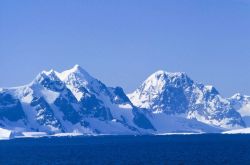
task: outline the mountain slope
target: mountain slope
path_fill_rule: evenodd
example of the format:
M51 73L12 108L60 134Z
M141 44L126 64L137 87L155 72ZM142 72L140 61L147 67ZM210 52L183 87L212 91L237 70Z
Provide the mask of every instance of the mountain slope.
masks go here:
M187 119L194 119L203 123L210 125L227 129L238 128L245 127L245 124L240 115L233 107L228 100L223 98L215 88L211 86L207 86L200 84L196 83L187 76L187 74L179 72L175 73L170 73L163 71L158 71L145 80L141 86L131 94L128 95L128 96L133 104L141 108L149 109L153 114L181 115Z
M247 127L250 127L250 96L242 95L238 93L236 94L230 98L228 99L233 107L240 113L242 117L244 122L245 122Z
M53 70L40 72L37 76L30 84L19 87L4 89L0 88L0 128L5 131L11 132L11 136L42 135L84 134L91 135L107 134L118 135L156 134L173 133L217 133L232 129L244 128L248 124L248 111L245 113L244 107L248 107L249 101L246 96L238 97L235 96L229 99L224 99L214 87L196 83L184 73L171 73L160 71L153 74L134 92L127 96L121 87L107 87L104 83L93 77L78 65L70 69L62 72L58 72Z
M53 70L47 72L45 71L41 72L30 84L20 87L8 89L2 89L0 92L0 121L1 127L19 132L30 131L46 132L50 134L68 132L79 132L89 134L139 134L154 130L154 129L149 120L145 117L143 113L133 106L121 88L108 88L100 81L92 77L85 71L77 65L75 67L67 71L60 73Z
M140 128L145 129L153 129L152 125L136 107L134 107L121 88L118 87L114 88L109 88L105 86L102 82L96 79L91 76L84 70L80 66L76 65L75 67L69 70L57 74L60 78L72 92L76 97L81 107L81 111L86 118L90 118L92 120L96 119L108 121L118 123L125 126L129 129L135 131L140 131ZM147 124L142 125L137 121L143 121Z

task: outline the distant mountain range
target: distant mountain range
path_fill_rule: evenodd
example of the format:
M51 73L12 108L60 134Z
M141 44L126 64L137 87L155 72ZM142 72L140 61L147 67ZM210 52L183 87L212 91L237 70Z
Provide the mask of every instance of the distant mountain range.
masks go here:
M22 136L29 132L42 132L47 135L62 134L72 133L86 135L133 135L154 134L177 133L216 133L250 127L250 97L239 94L234 95L230 98L223 98L214 87L201 84L195 82L184 73L170 73L163 71L158 71L150 76L140 87L130 94L126 95L121 87L108 87L100 81L89 74L77 64L71 69L60 73L53 70L41 72L30 84L19 87L4 89L0 88L0 139L1 137L1 132L11 131L12 136Z

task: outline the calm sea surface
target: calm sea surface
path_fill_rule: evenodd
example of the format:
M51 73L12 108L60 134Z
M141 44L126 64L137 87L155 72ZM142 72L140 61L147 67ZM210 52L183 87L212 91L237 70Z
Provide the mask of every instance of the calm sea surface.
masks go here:
M183 136L179 135L165 136L112 136L90 137L70 137L29 139L15 139L7 141L0 141L0 165L6 165L10 164L17 165L60 165L58 164L81 165L90 164L97 165L101 164L108 165L139 164L137 165L148 164L150 165L155 164L159 165L163 164L192 165L202 165L206 164L211 165L215 164L226 165L242 165L246 164L250 165L250 135L227 135L210 134L206 135L187 135Z

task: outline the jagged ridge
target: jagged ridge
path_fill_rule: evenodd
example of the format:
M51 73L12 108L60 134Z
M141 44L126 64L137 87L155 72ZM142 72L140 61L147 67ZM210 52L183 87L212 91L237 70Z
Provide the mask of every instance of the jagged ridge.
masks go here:
M127 97L121 87L108 87L100 81L93 77L78 65L76 65L71 69L60 73L53 70L41 72L30 84L20 87L5 89L0 89L0 127L17 132L45 132L49 134L76 132L86 134L154 134L174 132L192 132L196 133L205 132L219 132L230 129L241 128L248 126L249 108L249 98L245 96L237 96L227 99L223 98L214 87L196 83L183 72L171 73L163 71L159 71L153 74L134 92Z

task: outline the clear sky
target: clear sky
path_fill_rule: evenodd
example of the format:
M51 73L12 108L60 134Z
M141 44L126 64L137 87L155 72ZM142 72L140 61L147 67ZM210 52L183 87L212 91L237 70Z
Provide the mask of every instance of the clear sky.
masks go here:
M237 92L250 95L250 0L97 0L0 0L0 87L6 87L27 84L41 71L53 68L60 71L70 68L75 64L79 64L91 74L110 86L123 86L126 92L130 92L137 88L144 79L152 73L161 69L168 71L185 71L195 81L213 85L225 96L229 96Z

